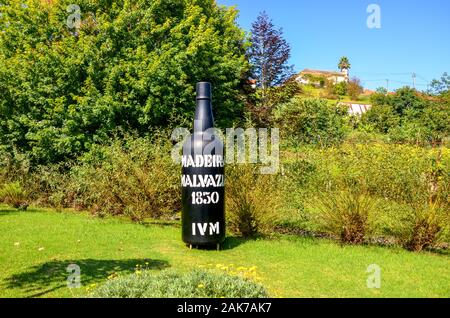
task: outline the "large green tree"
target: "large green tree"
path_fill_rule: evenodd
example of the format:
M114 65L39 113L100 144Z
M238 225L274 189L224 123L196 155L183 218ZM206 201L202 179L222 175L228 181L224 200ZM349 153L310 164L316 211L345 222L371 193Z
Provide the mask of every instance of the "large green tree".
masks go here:
M190 122L195 107L195 82L208 81L213 83L216 118L219 124L226 125L240 116L242 109L239 90L248 69L245 34L236 24L237 11L233 8L218 6L214 0L80 0L76 2L79 8L70 5L73 0L12 0L0 7L0 142L3 147L29 153L36 162L44 163L58 161L73 157L88 149L90 144L106 140L117 130L133 130L143 135L151 130ZM80 24L75 23L80 12Z

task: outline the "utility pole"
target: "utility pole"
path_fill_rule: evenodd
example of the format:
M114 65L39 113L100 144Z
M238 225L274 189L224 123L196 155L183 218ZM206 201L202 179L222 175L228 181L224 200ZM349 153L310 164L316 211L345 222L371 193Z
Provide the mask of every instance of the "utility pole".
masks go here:
M415 90L416 86L416 73L412 73L413 83L413 87Z
M389 79L386 79L386 89L389 94Z

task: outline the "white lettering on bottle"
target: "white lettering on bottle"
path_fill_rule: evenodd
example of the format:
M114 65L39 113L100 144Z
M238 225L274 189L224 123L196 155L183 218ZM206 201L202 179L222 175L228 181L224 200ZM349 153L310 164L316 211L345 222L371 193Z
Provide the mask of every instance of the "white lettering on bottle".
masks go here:
M197 230L198 228L199 235L202 236L206 236L208 232L210 236L215 235L219 235L220 233L220 224L221 223L218 222L214 223L192 223L192 235L195 236L197 235Z
M203 188L210 187L217 188L224 187L224 175L191 175L193 176L187 175L182 175L182 187Z
M224 167L224 161L223 156L219 155L207 155L201 156L203 155L192 156L188 155L190 156L183 156L182 159L182 166L185 168L191 168L189 167L198 168L220 168Z

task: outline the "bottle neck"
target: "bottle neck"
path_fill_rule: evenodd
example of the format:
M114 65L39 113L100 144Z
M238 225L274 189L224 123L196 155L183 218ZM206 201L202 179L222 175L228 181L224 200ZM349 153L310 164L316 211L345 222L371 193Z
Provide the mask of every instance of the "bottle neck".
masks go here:
M212 110L212 104L210 99L197 99L197 103L196 108L194 120L194 133L198 133L206 131L206 130L214 127L214 120Z

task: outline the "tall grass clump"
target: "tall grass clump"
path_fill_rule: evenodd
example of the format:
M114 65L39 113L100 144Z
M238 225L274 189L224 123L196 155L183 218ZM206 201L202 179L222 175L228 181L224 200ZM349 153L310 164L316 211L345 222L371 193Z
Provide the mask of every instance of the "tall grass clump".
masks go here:
M262 234L270 234L275 226L276 220L280 215L280 208L283 194L278 187L278 175L261 175L259 165L243 164L230 166L226 170L227 177L226 190L226 200L228 223L228 228L234 233L243 237L250 237Z
M13 182L7 183L0 187L0 202L10 205L15 208L22 210L26 210L29 204L28 201L28 197L26 191L24 190L19 182Z
M324 193L319 196L319 207L318 222L322 225L324 230L329 233L338 237L342 243L353 244L359 244L364 243L366 236L372 229L371 225L374 209L374 201L363 190L356 188Z
M405 220L403 236L403 243L406 249L418 252L430 247L435 246L439 241L447 230L450 222L450 212L437 204L428 204L416 208L412 216L409 220Z

